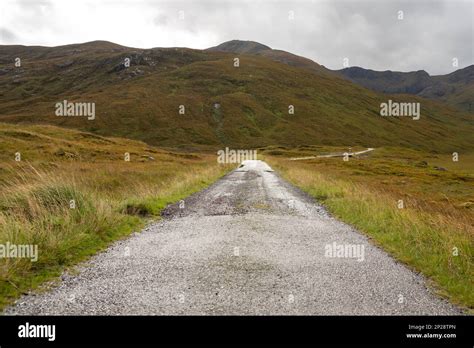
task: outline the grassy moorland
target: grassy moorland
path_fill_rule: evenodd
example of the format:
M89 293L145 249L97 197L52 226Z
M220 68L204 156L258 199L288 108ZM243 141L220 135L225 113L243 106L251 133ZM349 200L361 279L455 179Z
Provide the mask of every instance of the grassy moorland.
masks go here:
M270 163L288 179L320 200L338 217L362 230L397 258L422 272L436 283L439 291L456 302L472 308L474 304L472 288L473 204L474 121L472 115L439 102L410 95L392 95L377 93L350 82L312 63L274 51L259 55L174 48L135 49L101 41L52 47L0 46L0 119L13 125L0 124L0 241L39 244L41 254L40 261L2 260L0 267L0 307L19 294L58 274L63 269L105 247L108 243L140 228L148 217L156 216L167 202L175 201L209 184L227 170L216 165L215 156L176 153L155 148L151 145L190 151L206 151L228 146L237 149L260 148ZM420 102L421 118L415 121L408 117L380 117L380 104L389 99L400 102ZM288 157L308 156L324 152L347 151L333 146L351 146L356 150L372 147L378 148L368 155L345 162L340 158L288 161ZM96 114L93 122L84 117L60 117L55 115L55 104L63 101L95 103ZM459 152L459 162L451 162L451 152ZM21 57L21 67L14 67L13 57ZM14 161L16 151L21 153L21 162ZM124 152L130 153L131 162L124 161ZM124 58L130 58L130 67L124 67ZM241 59L239 67L234 66L234 57ZM463 93L456 105L467 99ZM185 114L179 114L180 106L185 106ZM127 137L136 141L103 136ZM70 130L44 125L66 126ZM289 105L294 106L294 114L289 113ZM273 144L281 144L287 147L269 147ZM72 199L77 208L69 208ZM397 208L401 199L405 207Z
M474 154L459 153L459 162L453 162L451 154L441 155L400 148L380 148L362 157L352 157L346 162L341 158L322 158L300 161L289 161L288 158L335 152L346 152L347 148L302 147L295 149L279 148L264 149L266 160L288 180L310 194L323 204L333 215L363 231L375 242L399 260L428 277L439 293L453 301L472 310L474 306L473 280L474 276L474 174ZM404 205L400 209L400 199Z
M103 249L113 241L139 230L150 218L158 218L160 212L168 203L177 201L205 187L221 176L228 168L217 165L215 156L173 153L151 147L141 142L117 138L105 138L93 134L47 126L19 126L0 124L0 243L27 244L38 245L39 260L35 262L19 258L1 258L0 263L0 309L22 294L57 276L66 268ZM125 152L130 153L130 162L124 161ZM21 153L21 161L15 162L16 152Z
M442 103L410 95L388 95L371 91L328 71L315 73L316 63L289 65L274 60L279 53L271 50L271 56L172 48L135 49L104 42L91 42L82 44L52 47L2 46L0 50L0 115L2 122L38 124L42 123L83 130L105 136L119 136L144 141L148 144L191 150L209 149L224 145L240 148L250 148L277 144L296 146L304 144L345 145L357 145L371 147L394 145L418 149L449 152L467 148L474 149L471 139L474 129L472 114L456 110ZM409 117L380 117L380 104L389 99L400 102L419 102L421 106L421 118L415 122ZM96 106L96 117L93 122L82 117L59 117L55 115L55 104L64 100L75 102L93 102ZM13 65L14 57L21 57L21 68ZM130 67L123 66L124 58L130 58ZM180 105L185 106L185 114L179 114ZM238 68L233 65L236 57L240 59ZM289 113L289 105L294 106L294 114ZM214 107L215 103L221 104L217 111Z

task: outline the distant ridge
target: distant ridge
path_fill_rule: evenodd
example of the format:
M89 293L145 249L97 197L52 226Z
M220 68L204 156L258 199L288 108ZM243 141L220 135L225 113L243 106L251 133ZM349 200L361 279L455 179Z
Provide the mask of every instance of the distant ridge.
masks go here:
M474 113L474 64L464 68L445 75L431 76L424 70L413 72L376 71L359 67L351 67L335 71L337 73L355 83L378 92L389 93L405 93L442 101L461 110Z

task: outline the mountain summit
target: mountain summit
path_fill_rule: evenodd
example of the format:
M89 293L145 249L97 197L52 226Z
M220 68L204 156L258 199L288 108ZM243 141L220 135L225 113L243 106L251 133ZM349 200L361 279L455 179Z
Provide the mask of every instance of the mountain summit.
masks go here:
M231 40L223 43L217 46L206 49L212 51L216 51L233 53L250 54L256 54L266 50L272 50L270 47L254 41Z
M319 75L325 75L331 72L329 70L315 62L307 58L300 56L281 50L274 49L260 43L253 41L231 40L214 47L209 48L205 51L223 52L241 54L251 54L265 57L277 62L283 63L291 66L308 69Z

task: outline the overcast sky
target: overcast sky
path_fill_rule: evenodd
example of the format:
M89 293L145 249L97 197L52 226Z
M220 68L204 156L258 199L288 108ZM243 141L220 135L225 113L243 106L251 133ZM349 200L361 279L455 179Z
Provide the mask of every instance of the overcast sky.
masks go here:
M348 58L349 66L360 66L376 70L389 70L404 71L425 70L432 75L448 73L474 63L474 0L423 0L419 1L365 0L361 1L339 0L302 0L298 1L252 0L171 1L151 0L146 1L136 0L0 0L0 44L15 44L52 46L98 40L106 40L127 46L144 48L157 47L174 47L207 48L232 39L251 40L307 57L332 69L339 69L343 67L344 58ZM453 59L457 59L459 67L453 66Z

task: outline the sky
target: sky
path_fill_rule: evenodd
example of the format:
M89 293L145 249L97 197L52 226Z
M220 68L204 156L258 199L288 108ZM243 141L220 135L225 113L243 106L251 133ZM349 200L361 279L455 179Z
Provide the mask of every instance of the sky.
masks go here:
M306 0L288 1L266 0L180 0L174 1L144 0L0 0L0 44L7 45L15 44L53 46L99 40L105 40L126 46L142 48L161 47L186 47L200 49L211 47L226 41L235 39L256 41L276 49L280 49L309 58L331 69L340 69L346 66L358 66L375 70L410 71L424 70L433 75L444 74L474 64L474 0L413 0L409 1L389 0Z

